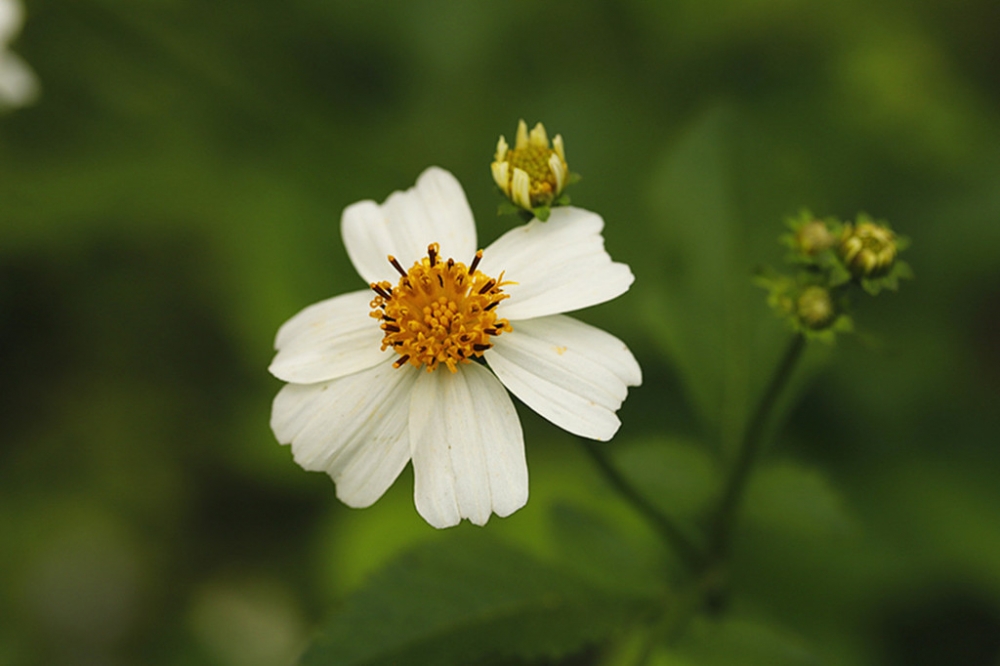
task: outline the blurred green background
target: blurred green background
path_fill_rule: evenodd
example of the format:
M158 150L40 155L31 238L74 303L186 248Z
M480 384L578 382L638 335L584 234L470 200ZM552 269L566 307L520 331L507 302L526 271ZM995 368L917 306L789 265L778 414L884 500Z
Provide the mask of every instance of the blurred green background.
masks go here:
M674 515L689 516L714 487L704 450L732 445L787 333L748 279L755 265L780 263L782 220L802 208L849 219L863 209L914 240L906 257L918 279L858 305L858 335L811 353L779 439L751 497L736 547L734 612L745 630L687 655L685 663L1000 664L1000 11L995 0L912 1L686 0L443 2L27 0L27 24L13 46L42 82L39 102L0 117L0 664L282 664L296 658L320 623L365 576L407 544L443 538L414 511L409 470L374 508L356 512L341 505L327 476L302 472L269 432L270 401L281 384L266 373L277 326L308 303L361 287L339 238L339 214L349 203L409 187L427 165L445 166L464 184L484 246L513 222L498 216L489 167L498 134L512 138L519 117L564 136L569 164L584 179L570 191L575 203L604 215L608 250L638 276L627 296L579 315L626 340L644 368L645 380L620 411L624 426L611 445ZM522 406L533 499L511 519L493 519L484 531L559 562L549 517L566 505L627 514L569 437ZM592 648L573 656L572 664L596 663ZM639 543L650 534L622 519ZM645 463L650 448L663 452L658 466ZM782 659L757 655L776 642Z

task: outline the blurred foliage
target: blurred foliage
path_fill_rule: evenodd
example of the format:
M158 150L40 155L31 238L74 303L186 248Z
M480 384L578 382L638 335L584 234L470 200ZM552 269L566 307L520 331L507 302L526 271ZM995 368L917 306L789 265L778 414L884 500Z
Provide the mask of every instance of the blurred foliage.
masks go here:
M574 204L602 213L611 255L631 265L638 279L627 296L581 315L626 340L641 362L645 380L619 412L625 426L610 445L618 463L672 515L691 524L717 490L716 456L732 448L787 334L749 280L755 266L780 261L781 220L806 206L821 216L868 212L914 240L906 255L918 279L858 307L855 335L831 350L812 349L784 408L787 420L754 483L734 551L734 593L724 616L698 618L677 643L649 648L649 664L998 664L1000 655L1000 244L1000 7L992 0L813 3L804 0L420 2L27 0L27 23L12 48L33 66L43 90L36 105L0 115L0 415L0 664L258 664L292 662L335 609L388 636L420 606L364 605L386 585L409 586L434 606L421 566L444 582L439 607L421 619L459 635L448 614L517 602L529 583L573 607L545 651L504 641L503 663L633 663L656 632L629 603L594 612L601 599L671 599L672 556L599 478L570 437L523 409L533 499L511 518L439 534L415 514L407 473L373 508L356 512L339 505L327 477L302 473L268 430L270 400L280 384L266 374L273 334L284 320L310 302L360 286L339 239L339 211L363 197L381 200L432 164L449 168L464 184L484 242L504 231L488 167L497 137L523 117L565 137L568 161L584 178L573 190ZM455 601L462 572L477 556L495 594ZM463 636L451 654L476 659L498 644ZM365 644L390 660L396 643ZM620 632L611 619L639 619Z

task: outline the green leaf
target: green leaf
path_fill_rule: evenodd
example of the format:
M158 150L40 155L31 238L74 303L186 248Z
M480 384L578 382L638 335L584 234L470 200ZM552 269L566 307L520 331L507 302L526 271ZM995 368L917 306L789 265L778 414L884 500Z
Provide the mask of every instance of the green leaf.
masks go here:
M705 447L701 443L658 437L624 443L614 448L614 457L621 471L655 504L668 515L682 517L695 517L715 497L720 481L717 467Z
M533 209L534 216L543 222L547 221L550 216L551 212L551 208L548 206L540 206Z
M779 197L762 198L759 192L786 191L787 176L775 173L774 157L754 127L748 127L736 112L715 110L689 129L665 155L652 180L651 202L658 225L655 230L659 242L648 243L656 279L637 281L636 289L645 290L646 314L654 336L679 370L691 400L712 440L734 448L748 416L748 407L762 388L787 334L769 315L764 296L752 286L753 268L781 256L781 247L775 240L787 211Z
M647 608L648 602L634 596L611 594L480 533L454 532L455 536L413 548L385 567L345 602L304 656L301 663L310 666L370 666L400 664L411 666L479 663L502 657L538 658L559 657L609 637Z
M753 618L727 618L720 621L700 619L693 623L688 634L677 647L665 653L683 657L684 662L696 666L805 666L821 663L808 647L804 640L787 631Z
M814 537L835 534L843 534L850 530L852 522L845 508L841 497L828 480L819 470L805 467L792 462L782 461L763 466L753 477L748 488L746 502L746 519L755 527L797 536Z
M654 596L663 585L662 569L654 554L643 548L617 525L593 511L565 503L558 503L552 509L552 525L557 547L568 568L598 586L626 590L639 596Z

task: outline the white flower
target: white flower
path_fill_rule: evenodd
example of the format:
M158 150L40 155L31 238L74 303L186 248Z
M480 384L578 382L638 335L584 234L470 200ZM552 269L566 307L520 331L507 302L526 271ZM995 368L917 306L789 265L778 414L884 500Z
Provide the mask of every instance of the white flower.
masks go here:
M19 0L0 0L0 108L22 106L34 100L38 93L38 83L30 68L14 53L7 51L7 47L19 31L23 20L23 11Z
M374 504L412 459L417 510L433 527L449 527L465 518L482 526L492 513L506 517L527 503L528 479L521 426L506 388L543 417L574 434L605 441L621 426L616 414L630 387L641 384L641 370L624 343L608 333L561 314L607 301L625 292L634 279L627 265L613 262L603 247L601 216L568 206L554 210L549 220L514 228L478 253L475 224L461 185L449 172L431 167L421 175L413 189L392 194L382 206L367 200L349 206L342 216L342 235L350 260L372 289L344 294L309 306L285 323L276 336L277 354L269 370L286 384L274 399L271 426L279 442L291 445L295 460L305 469L327 472L336 483L338 497L353 508Z

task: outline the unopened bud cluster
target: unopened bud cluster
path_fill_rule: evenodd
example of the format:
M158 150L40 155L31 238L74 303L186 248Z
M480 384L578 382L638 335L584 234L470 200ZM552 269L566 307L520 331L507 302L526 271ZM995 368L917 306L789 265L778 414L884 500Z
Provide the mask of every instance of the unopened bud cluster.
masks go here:
M781 239L790 252L786 260L798 269L794 275L768 273L758 276L758 283L769 290L769 303L778 315L785 319L800 333L832 340L835 332L851 330L849 292L856 285L873 296L883 289L898 289L898 279L912 277L909 267L897 258L907 241L895 234L887 223L875 221L862 214L853 222L842 222L833 218L820 219L806 211L788 221L790 232Z

